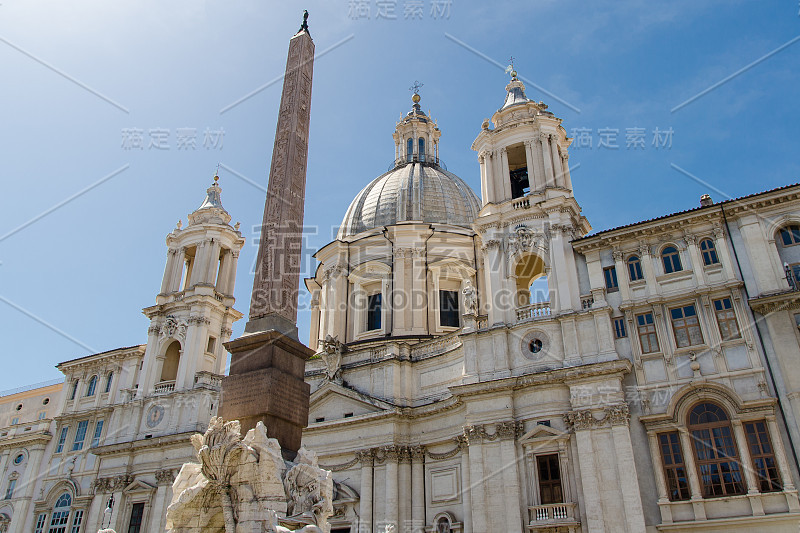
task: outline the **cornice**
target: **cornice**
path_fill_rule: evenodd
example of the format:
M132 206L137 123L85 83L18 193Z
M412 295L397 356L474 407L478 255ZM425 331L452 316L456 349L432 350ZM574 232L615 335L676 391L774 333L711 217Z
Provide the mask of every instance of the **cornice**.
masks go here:
M27 433L12 437L4 437L0 442L0 450L30 446L38 444L46 445L52 438L52 434L47 430L34 433Z
M781 293L760 297L751 298L748 303L754 311L763 315L767 315L776 312L800 309L800 291L786 291Z
M120 443L105 445L92 448L92 454L100 457L121 454L128 454L133 451L138 451L151 448L161 448L169 446L184 446L189 445L191 436L204 430L201 428L196 431L192 431L144 439L133 440Z

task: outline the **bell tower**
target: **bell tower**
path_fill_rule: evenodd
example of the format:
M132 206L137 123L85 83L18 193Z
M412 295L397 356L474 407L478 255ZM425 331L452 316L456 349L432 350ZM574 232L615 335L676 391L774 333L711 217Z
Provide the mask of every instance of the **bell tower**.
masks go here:
M547 110L547 105L542 102L536 102L526 97L524 84L518 79L516 71L512 71L512 78L506 87L507 94L503 106L491 117L494 128L490 130L489 119L483 121L482 130L471 147L478 152L481 171L481 194L484 206L488 204L498 204L527 196L529 201L539 201L558 196L572 196L572 184L568 164L568 147L572 140L561 125L561 120Z
M196 210L188 215L188 225L183 229L181 221L166 239L167 259L160 292L156 298L156 305L143 309L143 313L150 319L147 347L136 398L194 389L199 372L218 376L224 373L227 354L222 345L231 335L232 323L244 315L233 309L234 299L233 295L239 253L245 241L236 225L230 226L231 217L223 207L221 201L221 189L216 175L204 201Z
M512 324L529 314L550 315L581 309L579 280L570 241L589 232L591 228L573 195L572 182L568 165L568 148L571 142L559 119L541 102L536 102L526 97L524 84L518 79L516 71L512 71L503 105L491 118L483 121L481 131L473 143L480 165L482 207L474 225L481 238L487 293L492 295L489 310L489 324Z

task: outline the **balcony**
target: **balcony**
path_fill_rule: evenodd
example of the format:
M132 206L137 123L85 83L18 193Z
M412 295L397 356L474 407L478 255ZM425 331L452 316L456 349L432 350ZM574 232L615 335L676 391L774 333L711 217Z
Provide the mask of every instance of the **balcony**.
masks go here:
M550 303L549 301L547 302L543 302L531 304L517 309L516 313L518 321L533 319L547 319L551 318L552 314Z
M155 395L160 395L167 394L171 393L175 391L176 384L174 380L169 381L162 381L155 385L153 393Z
M549 504L533 506L529 507L530 519L530 523L525 527L530 531L544 530L563 527L572 532L576 531L580 523L575 517L576 507L576 503L557 503L553 504Z
M402 156L396 160L389 166L388 171L390 171L394 169L405 165L409 163L421 163L422 165L435 166L443 170L447 170L446 165L434 154L413 154L409 156Z

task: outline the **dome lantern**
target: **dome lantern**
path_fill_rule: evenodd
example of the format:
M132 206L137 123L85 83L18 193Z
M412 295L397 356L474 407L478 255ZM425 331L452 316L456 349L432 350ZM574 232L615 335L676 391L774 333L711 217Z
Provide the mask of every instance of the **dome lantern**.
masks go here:
M471 188L461 178L447 171L443 163L439 160L438 145L441 132L435 122L421 110L418 90L421 85L415 82L411 111L397 123L393 138L395 142L395 160L390 169L367 185L355 198L348 209L339 230L339 239L384 226L389 226L404 222L415 222L449 224L469 228L480 210L480 201Z
M416 80L414 84L410 89L412 93L412 109L397 123L393 138L395 142L395 155L394 168L413 162L431 165L439 165L438 141L441 134L436 123L422 110L420 105L421 97L418 90L423 86Z

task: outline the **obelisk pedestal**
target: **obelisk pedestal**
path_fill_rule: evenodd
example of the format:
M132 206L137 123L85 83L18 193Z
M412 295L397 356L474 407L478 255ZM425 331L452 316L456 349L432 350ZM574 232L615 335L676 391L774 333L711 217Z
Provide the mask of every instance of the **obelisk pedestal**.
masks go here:
M242 434L254 428L258 421L263 421L270 437L277 438L287 459L292 459L300 446L302 431L308 421L310 386L304 381L305 361L316 353L298 341L296 321L300 278L300 265L314 50L314 45L308 30L306 16L300 30L290 42L272 159L249 316L243 336L224 345L231 353L230 375L223 379L219 416L226 420L240 420Z

